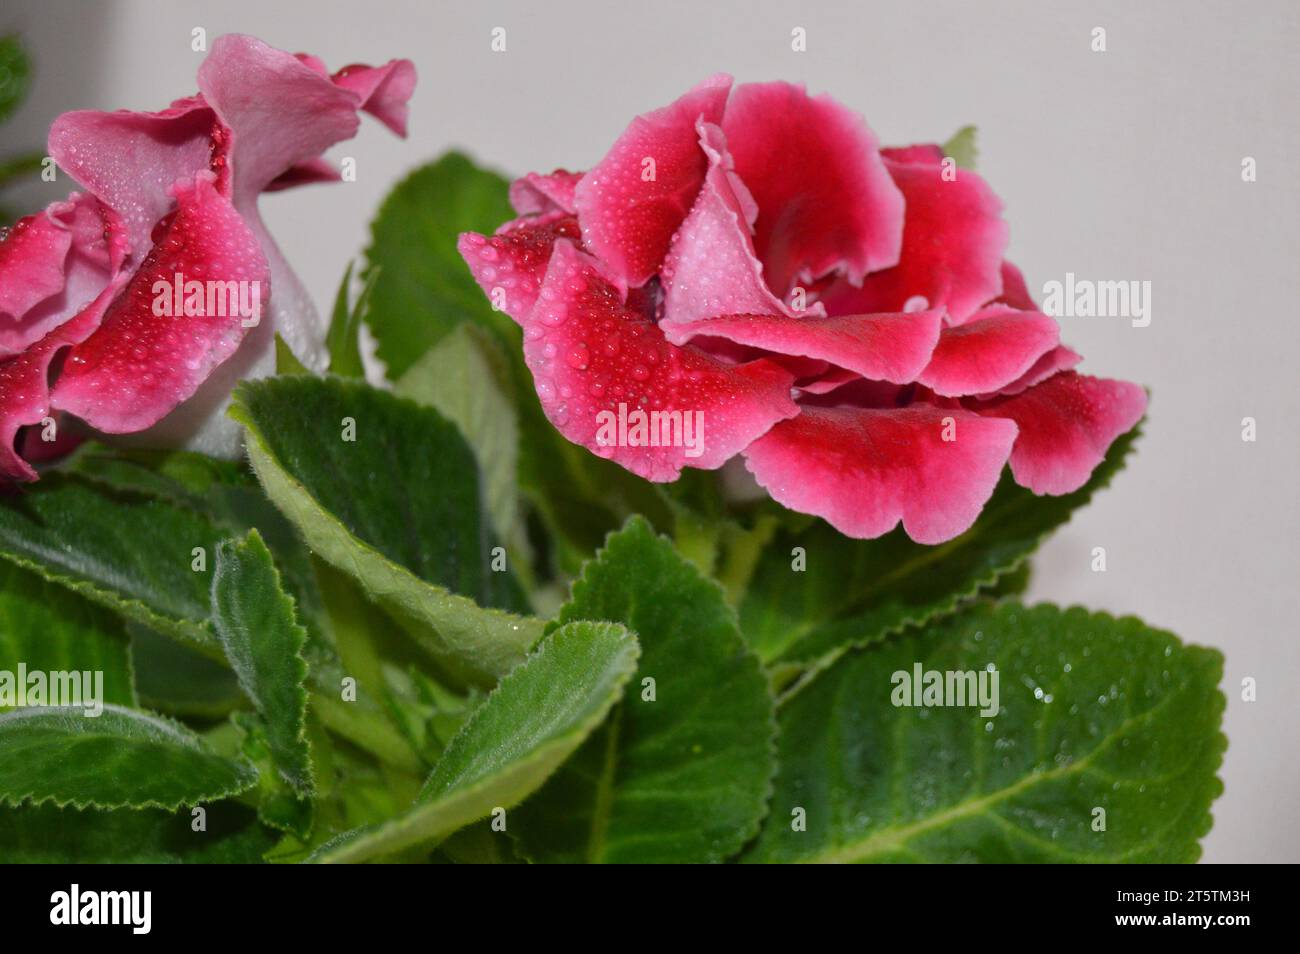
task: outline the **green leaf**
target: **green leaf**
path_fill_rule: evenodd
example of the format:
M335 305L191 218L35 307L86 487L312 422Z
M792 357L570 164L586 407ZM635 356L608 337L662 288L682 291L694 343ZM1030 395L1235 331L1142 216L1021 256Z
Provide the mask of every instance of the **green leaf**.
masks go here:
M322 862L358 861L422 845L429 845L498 808L509 809L536 789L590 734L615 705L637 664L638 643L621 625L580 621L553 630L517 668L508 673L452 740L409 811L377 827L346 833L321 848L312 860Z
M445 667L461 678L487 683L510 669L541 633L541 621L483 606L522 609L526 602L511 573L491 570L492 535L485 516L474 455L454 425L434 411L354 381L280 377L239 385L230 414L246 426L248 455L269 498L290 518L317 556L360 579L372 597L397 617Z
M978 156L977 141L977 128L972 125L967 125L958 130L952 137L943 144L942 149L944 156L954 159L959 168L975 169Z
M464 321L502 328L510 322L506 315L493 311L455 248L459 233L467 231L490 233L514 215L507 198L508 182L496 173L481 169L461 153L452 152L415 171L389 193L371 227L372 241L366 252L367 274L381 268L365 318L377 340L377 356L385 363L390 379L398 380L425 352Z
M1049 533L1064 523L1119 471L1139 431L1135 429L1115 442L1086 485L1074 493L1059 497L1039 497L1015 484L1007 473L974 526L963 535L935 547L913 543L900 528L877 540L864 541L848 539L820 520L810 521L802 531L788 528L778 533L760 560L741 607L741 628L766 665L816 669L829 664L847 649L877 641L911 626L919 626L956 610L961 603L1018 569ZM804 570L798 569L796 548L802 548Z
M308 375L313 374L293 352L288 343L277 333L274 340L275 348L275 374L298 375Z
M475 453L483 480L487 508L498 538L515 543L522 530L518 492L519 425L510 393L509 372L506 359L498 345L479 328L463 324L421 357L394 385L394 393L431 407L456 424Z
M249 764L214 755L197 735L177 722L108 704L98 717L87 716L82 709L66 707L31 707L0 714L0 802L12 804L51 802L83 808L155 807L168 810L238 794L256 783L256 773Z
M232 671L224 665L194 651L181 643L135 623L128 623L137 692L141 703L147 708L176 716L207 718L221 718L248 704Z
M558 620L601 619L619 621L638 634L644 652L636 677L610 719L541 790L516 812L512 829L525 856L537 862L717 862L736 852L759 828L773 776L773 705L765 676L745 644L719 585L702 576L642 519L635 518L622 530L610 536L598 557L586 566Z
M1226 742L1220 730L1225 701L1218 689L1223 660L1215 650L1182 646L1174 636L1129 617L1120 619L1079 609L982 603L920 633L846 656L788 701L780 713L780 766L770 819L746 860L821 862L1193 862L1199 855L1198 839L1210 829L1209 805L1223 788L1216 776ZM900 673L911 674L917 665L930 672L998 670L1000 712L987 718L976 707L902 707L892 704ZM806 811L806 831L794 831L793 813Z
M220 658L220 649L205 624L208 613L212 553L222 533L204 516L161 499L126 490L111 491L70 475L49 474L19 495L6 495L0 501L0 555L74 591L134 621L182 641L212 657Z
M136 705L130 648L120 620L99 607L13 565L0 565L0 711L6 707L4 685L6 672L17 682L20 665L29 673L81 673L80 688L86 701L132 706Z
M361 354L359 334L362 320L367 309L374 285L380 273L378 266L368 272L365 284L355 303L349 302L353 268L353 263L349 262L335 299L331 321L326 338L326 343L330 358L329 372L340 377L364 378L365 372Z
M287 784L301 796L311 795L315 787L306 731L307 694L305 688L307 665L301 653L307 641L307 631L297 623L292 599L284 591L270 553L255 529L242 540L225 541L218 547L212 587L212 624L243 690L261 716L272 761Z
M0 807L0 857L10 863L44 864L57 863L93 864L104 863L197 863L238 864L261 863L263 854L273 846L276 838L259 825L255 815L246 807L228 801L205 807L204 829L194 831L195 820L189 811L169 813L154 809L140 810L127 809L111 810L60 808L50 804L14 808Z
M0 122L7 120L26 96L29 82L31 63L18 37L14 35L0 36Z

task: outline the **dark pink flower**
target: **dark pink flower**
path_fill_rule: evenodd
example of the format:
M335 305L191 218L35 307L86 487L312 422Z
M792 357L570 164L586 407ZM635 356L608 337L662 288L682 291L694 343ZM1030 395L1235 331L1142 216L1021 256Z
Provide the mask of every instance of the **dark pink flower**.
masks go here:
M833 100L785 83L740 85L718 75L666 107L635 119L604 158L588 172L525 176L512 186L511 199L520 216L489 236L463 235L459 249L484 291L523 328L525 356L545 412L565 437L653 481L674 481L684 466L716 468L736 454L775 499L792 509L820 516L851 537L875 538L901 523L913 540L935 544L960 534L975 521L1009 461L1014 479L1037 493L1062 494L1081 487L1115 438L1140 420L1147 400L1140 386L1076 374L1079 355L1060 344L1056 321L1038 311L1015 267L1003 261L1008 236L999 201L981 177L967 169L948 176L937 145L881 150L863 120ZM673 413L699 413L705 431L702 447L675 438ZM610 432L609 420L658 411L659 430Z
M307 366L322 370L327 360L322 320L261 221L256 204L262 192L339 177L321 157L331 145L356 135L359 111L367 111L402 136L416 73L410 61L396 59L381 67L350 66L332 75L314 56L293 56L246 36L219 37L198 72L199 93L155 113L78 111L61 115L50 128L50 156L85 189L0 233L0 474L11 479L35 479L36 473L15 448L19 429L67 413L102 433L121 434L149 430L149 439L223 454L235 451L237 433L220 412L235 381L273 372L275 333L279 333Z

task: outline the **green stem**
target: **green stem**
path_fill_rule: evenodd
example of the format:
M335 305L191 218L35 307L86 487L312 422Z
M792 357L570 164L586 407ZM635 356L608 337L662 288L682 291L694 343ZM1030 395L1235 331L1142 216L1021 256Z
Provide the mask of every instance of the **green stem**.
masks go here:
M696 566L706 575L712 575L717 559L722 526L702 519L697 515L678 508L674 525L674 541L681 555Z
M723 586L729 603L738 608L746 593L751 579L762 554L774 535L778 525L776 518L770 515L758 518L753 528L747 530L730 523L724 529L725 556L717 574L719 581Z
M319 691L313 691L311 695L312 709L326 728L367 752L386 764L404 771L420 775L424 773L425 767L405 739L386 718L365 711Z

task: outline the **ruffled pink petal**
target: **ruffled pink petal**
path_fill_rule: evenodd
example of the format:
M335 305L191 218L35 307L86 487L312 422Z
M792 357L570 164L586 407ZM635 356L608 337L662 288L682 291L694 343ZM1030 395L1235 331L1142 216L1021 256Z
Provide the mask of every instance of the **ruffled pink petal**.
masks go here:
M160 112L118 112L75 111L62 114L52 124L48 139L49 153L63 170L124 220L129 251L139 260L149 251L153 226L173 208L169 188L179 178L192 177L196 171L208 169L219 159L220 147L214 144L215 116L200 97L189 97Z
M64 241L56 241L54 252L64 249L57 266L60 271L60 285L53 295L33 294L35 305L11 320L0 313L0 355L15 354L22 351L87 307L108 283L126 255L126 234L119 222L105 206L92 196L84 193L73 193L67 201L53 203L41 216L44 224L62 234ZM21 293L20 283L29 280L40 282L40 277L13 272L3 261L3 245L0 245L0 287ZM110 218L116 225L110 230ZM32 254L30 246L23 254Z
M832 285L821 298L830 314L905 311L913 301L930 308L945 307L951 323L961 324L983 304L999 295L1002 289L1001 264L1009 230L1000 216L1001 203L982 178L968 170L960 170L954 180L944 181L941 164L886 160L886 165L906 200L906 213L901 257L897 266L868 276L860 289L843 280Z
M1021 311L1002 306L995 306L976 312L964 324L944 329L928 365L916 379L941 396L954 397L996 391L1021 377L1046 353L1059 343L1059 329L1052 318L1036 311Z
M607 155L579 180L574 197L586 247L601 260L604 272L621 288L637 287L645 283L659 268L673 236L690 210L707 170L707 159L698 147L697 120L716 124L721 120L732 78L719 74L695 87L672 104L636 118L622 134Z
M998 298L989 304L1004 304L1021 310L1036 311L1038 307L1028 290L1023 274L1018 267L1008 261L1004 261L1001 267L1002 291Z
M228 200L216 190L212 173L201 173L189 182L178 182L174 188L177 209L166 230L122 294L112 303L98 329L70 352L53 391L53 406L77 415L97 429L110 433L136 432L150 426L195 392L211 372L232 354L249 331L235 302L216 303L215 313L167 315L154 312L162 299L172 306L171 291L178 274L183 282L203 282L204 297L221 282L224 295L242 285L250 303L267 299L268 264L255 236Z
M805 395L822 395L830 393L851 382L861 380L861 375L856 372L841 368L829 368L823 373L808 381L797 381L796 385Z
M532 310L545 275L554 244L559 238L578 239L580 232L576 218L560 211L510 223L492 237L467 232L460 236L457 247L483 291L493 303L521 325Z
M13 338L14 326L37 304L61 291L64 285L64 263L72 242L71 233L51 216L48 210L21 218L11 229L0 229L0 349L21 350L28 342Z
M117 287L107 291L81 314L57 328L19 355L0 361L0 476L13 481L31 481L37 478L36 471L15 449L15 440L21 426L41 423L52 412L48 382L49 368L58 352L92 332L109 304L111 293L117 292Z
M102 235L102 249L89 252L85 258L95 262L102 251L106 283L80 311L60 323L22 353L0 361L0 476L13 480L36 480L37 473L15 449L15 439L22 426L38 424L53 413L48 382L50 367L59 352L86 339L99 325L105 313L130 278L122 268L127 252L127 233L125 225L113 212L88 197L75 195L68 201L79 209L92 202ZM57 442L66 446L65 433L61 427L56 433ZM73 249L77 248L78 240L74 233Z
M915 144L901 147L885 147L880 150L881 156L886 159L897 162L915 162L940 163L945 157L942 147L937 144Z
M264 191L274 192L305 185L329 183L341 181L341 174L330 162L321 158L316 158L295 165L268 184Z
M335 84L355 94L360 101L359 108L374 116L398 136L406 138L409 113L408 102L413 94L417 79L416 69L410 60L398 59L376 67L356 63L343 68L332 77Z
M835 270L843 270L851 283L860 283L866 273L895 265L899 260L904 211L903 196L882 163L875 138L861 117L825 95L810 98L802 87L782 82L739 85L728 104L722 125L738 173L758 204L755 244L770 286L782 296L795 281L809 282ZM862 310L902 311L901 307Z
M978 414L1009 419L1020 429L1009 461L1016 482L1038 494L1061 495L1081 488L1114 440L1137 424L1146 410L1146 394L1140 386L1126 381L1096 378L1066 370L1015 396L973 405Z
M567 438L651 481L672 481L684 466L716 469L779 421L797 415L798 409L790 397L791 373L765 360L729 366L693 348L669 345L654 322L623 304L616 288L601 275L596 263L566 239L557 241L535 309L524 322L526 362L532 371L542 407L553 424ZM680 413L683 424L701 422L692 446L686 446L684 430L675 446L624 446L617 441L617 419L636 412Z
M1060 372L1074 368L1081 362L1082 356L1066 345L1059 345L1044 354L1019 378L993 392L975 395L980 399L991 399L998 396L1010 396L1020 393Z
M333 144L352 137L359 127L357 94L335 84L298 58L246 35L219 36L198 71L198 85L205 100L210 104L225 129L228 142L224 147L233 176L230 193L241 212L253 208L257 195L291 167L318 157Z
M509 191L509 199L513 208L521 215L562 211L569 214L576 214L576 186L584 174L558 169L549 174L530 173L512 182Z
M789 317L778 315L726 315L689 323L679 323L667 332L669 342L679 343L696 334L725 338L737 343L785 355L796 355L820 359L864 377L897 383L911 382L926 367L940 337L942 310L875 315Z
M821 516L839 531L854 538L871 539L887 533L901 521L908 535L919 543L936 544L958 536L972 525L995 488L1017 432L1011 421L980 417L962 410L918 405L904 408L876 409L804 407L798 418L778 424L745 451L746 466L775 500L794 510ZM943 441L946 425L956 439Z
M748 192L735 175L720 127L702 122L699 126L699 144L709 162L707 174L690 213L673 238L660 273L664 294L662 326L672 342L680 343L699 332L700 323L719 315L766 315L794 317L794 313L772 293L763 277L763 267L755 252L747 212ZM824 314L820 305L814 303L808 311L818 315Z

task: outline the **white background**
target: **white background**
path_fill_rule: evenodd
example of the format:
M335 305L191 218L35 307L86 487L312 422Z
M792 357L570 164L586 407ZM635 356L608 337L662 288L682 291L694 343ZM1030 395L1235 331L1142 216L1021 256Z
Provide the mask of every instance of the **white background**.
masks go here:
M591 165L636 113L668 102L707 74L725 70L744 80L799 79L861 111L884 142L940 141L967 122L980 126L980 169L1006 202L1012 254L1034 290L1072 270L1081 278L1151 280L1153 323L1139 329L1120 319L1062 319L1064 338L1086 356L1083 371L1141 381L1154 395L1145 434L1125 473L1039 553L1031 597L1132 614L1225 653L1228 750L1205 861L1300 861L1300 704L1300 601L1297 597L1298 393L1299 136L1300 6L1285 1L1247 3L708 2L697 0L614 2L194 2L3 0L0 32L20 28L34 49L39 71L34 98L2 133L1 152L39 145L53 116L71 108L156 109L194 89L190 29L252 33L278 47L319 54L333 67L406 55L421 75L406 143L369 120L358 139L333 151L358 159L358 182L271 195L264 203L268 224L320 305L327 305L344 266L364 246L367 222L384 193L404 171L455 145L508 173ZM1239 684L1247 675L1258 680L1259 702L1241 702ZM796 25L807 29L808 52L792 53L789 36ZM1092 547L1107 548L1108 572L1089 571ZM507 29L508 52L491 53L490 30ZM1258 419L1258 442L1241 441L1242 417ZM1089 50L1095 25L1109 33L1106 54ZM1258 182L1241 182L1244 156L1258 160Z

